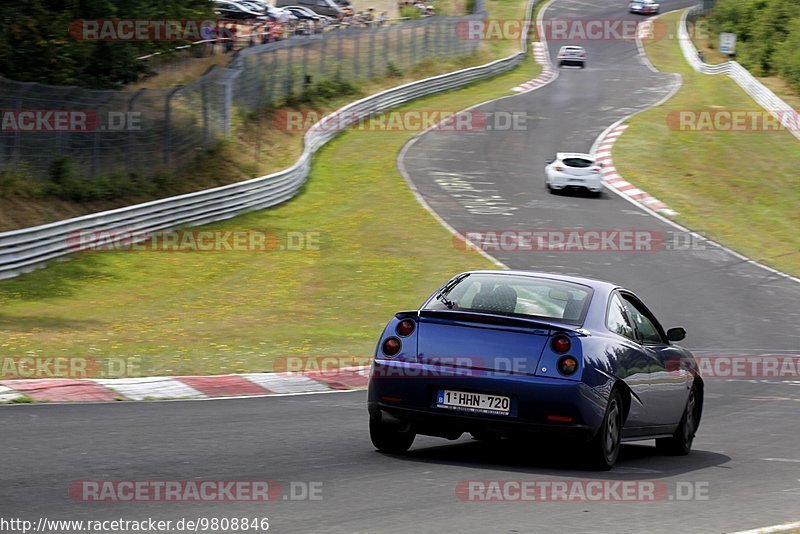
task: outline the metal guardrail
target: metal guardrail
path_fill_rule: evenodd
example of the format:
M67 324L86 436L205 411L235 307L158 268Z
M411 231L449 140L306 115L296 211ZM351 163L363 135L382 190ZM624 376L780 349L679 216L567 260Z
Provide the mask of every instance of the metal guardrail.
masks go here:
M312 155L339 132L324 127L334 119L337 125L347 125L355 123L362 117L401 105L417 98L462 87L471 83L509 70L518 65L524 56L522 51L508 57L486 64L410 83L375 94L343 107L311 127L304 137L304 150L298 161L290 168L265 176L229 185L65 220L38 226L0 233L0 279L10 278L43 266L48 262L76 251L75 239L80 233L125 231L152 232L183 226L191 226L224 220L246 212L265 208L279 204L295 196L308 177ZM110 238L104 243L113 243L116 238Z
M700 59L699 53L692 40L689 33L687 23L690 18L694 21L701 14L706 11L701 4L684 11L679 26L679 40L681 48L686 60L695 71L707 74L725 74L738 84L741 88L774 117L793 135L800 141L800 126L797 122L797 112L793 108L765 86L746 69L737 62L731 61L716 65L707 64Z

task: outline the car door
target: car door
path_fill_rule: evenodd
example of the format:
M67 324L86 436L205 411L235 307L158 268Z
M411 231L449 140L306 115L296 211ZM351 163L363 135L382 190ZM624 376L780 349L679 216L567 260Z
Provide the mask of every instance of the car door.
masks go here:
M636 340L635 330L620 295L616 291L610 296L606 314L606 327L614 336L614 343L606 345L606 356L612 364L611 372L626 383L634 394L625 426L626 429L651 426L651 421L646 400L648 396L650 385L649 373L650 359L644 352L641 346Z
M620 292L626 310L632 321L636 334L637 340L649 362L648 368L649 384L645 398L648 414L653 425L674 425L681 419L688 393L688 376L679 364L684 352L669 343L662 327L653 314L638 297L628 292Z

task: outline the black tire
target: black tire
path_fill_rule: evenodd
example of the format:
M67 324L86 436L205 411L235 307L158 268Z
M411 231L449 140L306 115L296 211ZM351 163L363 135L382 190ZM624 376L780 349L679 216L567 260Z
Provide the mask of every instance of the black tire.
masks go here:
M620 452L624 409L621 394L615 389L609 398L605 415L601 426L596 435L589 444L589 458L591 466L599 470L607 470L612 468L616 462Z
M393 425L385 424L376 419L371 417L369 421L369 428L371 441L377 450L388 453L399 454L406 452L412 445L416 435L409 425Z
M694 386L691 391L680 423L672 437L656 439L656 445L658 452L670 455L686 455L690 452L699 420L699 410L700 408L699 399L696 388Z

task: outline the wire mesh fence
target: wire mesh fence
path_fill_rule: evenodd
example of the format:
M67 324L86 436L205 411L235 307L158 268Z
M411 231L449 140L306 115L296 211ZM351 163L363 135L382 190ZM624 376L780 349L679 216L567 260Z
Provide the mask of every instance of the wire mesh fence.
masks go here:
M115 176L151 179L162 173L170 173L194 160L200 152L214 147L220 139L232 135L237 116L283 105L325 89L326 85L346 81L354 84L391 75L427 60L460 57L475 53L480 41L465 38L464 24L484 17L482 1L475 2L475 14L461 17L438 16L381 27L353 27L247 47L237 52L225 67L212 66L205 74L188 84L164 89L142 89L135 91L103 91L17 82L0 77L0 173L18 173L40 180L57 180L66 161L74 174L86 178Z

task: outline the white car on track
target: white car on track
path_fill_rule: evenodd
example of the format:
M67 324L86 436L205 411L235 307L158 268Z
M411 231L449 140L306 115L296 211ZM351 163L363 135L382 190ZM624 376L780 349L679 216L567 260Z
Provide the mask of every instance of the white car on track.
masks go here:
M557 55L558 67L569 66L578 66L581 68L585 68L587 54L585 49L580 46L567 45L561 47Z
M555 160L548 160L545 170L545 184L551 192L567 189L584 189L599 196L604 188L601 171L604 164L598 162L591 155L582 153L558 153Z

